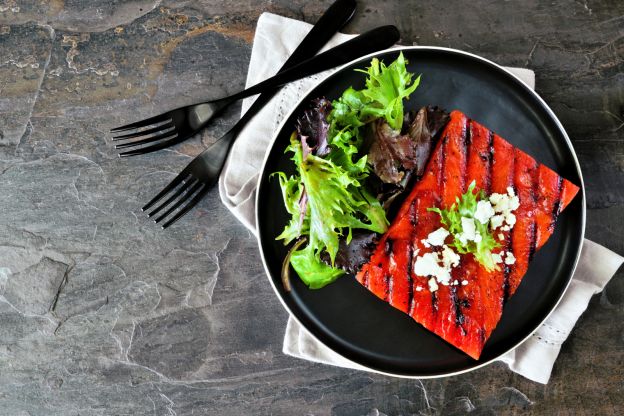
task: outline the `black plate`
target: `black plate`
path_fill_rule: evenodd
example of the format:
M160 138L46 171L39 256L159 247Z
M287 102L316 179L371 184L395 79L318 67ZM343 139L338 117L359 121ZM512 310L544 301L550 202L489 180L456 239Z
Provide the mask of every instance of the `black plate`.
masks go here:
M291 293L284 292L280 278L280 267L287 250L275 238L285 226L287 219L278 183L270 174L276 171L293 172L293 166L284 151L293 130L294 121L311 99L322 96L335 100L348 87L363 88L364 76L352 69L368 67L371 56L354 62L323 81L301 100L282 124L268 153L260 179L257 200L257 219L260 247L267 272L279 297L293 316L319 340L346 358L376 371L399 376L432 377L452 374L476 368L501 356L532 334L555 307L568 285L580 253L585 223L585 203L583 190L558 219L556 231L547 243L535 256L518 290L506 305L500 322L487 343L480 359L476 361L422 327L405 314L382 302L349 275L320 290L309 290L293 273ZM523 83L497 65L482 58L459 51L440 48L413 47L401 49L409 61L408 70L422 76L421 84L404 108L415 109L434 103L448 110L458 109L489 128L582 188L581 172L572 146L562 126L545 103ZM374 55L388 63L396 59L399 51L395 50Z

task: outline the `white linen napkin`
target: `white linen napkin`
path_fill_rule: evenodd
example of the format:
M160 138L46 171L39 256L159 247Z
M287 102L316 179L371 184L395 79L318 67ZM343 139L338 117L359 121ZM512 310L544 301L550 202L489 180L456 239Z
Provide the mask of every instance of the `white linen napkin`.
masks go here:
M624 258L595 243L585 239L580 260L572 281L563 299L545 323L528 339L514 350L499 359L507 364L511 370L537 382L547 383L553 366L561 347L593 295L600 292L622 263ZM234 144L219 181L219 191L223 204L255 235L255 199L258 177L267 147L276 129L284 117L306 91L333 71L326 72L287 85L266 105L241 133ZM312 27L306 23L264 12L258 20L247 78L247 87L255 84L273 75L281 66ZM343 367L368 371L366 368L341 356L317 340L291 316L287 323L283 347L284 353L301 359ZM506 68L526 83L529 87L534 88L535 80L533 71L520 68ZM353 35L336 34L324 48L331 47L350 39ZM242 106L242 114L248 109L254 99L245 99Z

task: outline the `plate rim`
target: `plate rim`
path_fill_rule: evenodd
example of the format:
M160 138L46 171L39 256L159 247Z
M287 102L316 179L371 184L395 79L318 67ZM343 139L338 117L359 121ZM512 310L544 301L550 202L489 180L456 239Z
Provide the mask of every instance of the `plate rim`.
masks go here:
M256 184L256 193L254 207L254 216L256 227L256 237L266 277L282 306L289 314L289 318L293 319L316 341L346 361L353 364L352 368L359 369L388 376L407 379L434 379L463 374L482 368L500 359L532 337L557 308L568 290L579 262L585 237L586 223L586 196L583 176L580 164L574 147L564 127L554 112L541 96L524 81L512 72L501 65L479 55L453 48L434 46L397 46L369 54L353 60L337 68L333 71L315 81L302 95L285 115L273 133L272 137L266 149L261 168L259 172ZM541 104L563 136L572 156L580 182L580 193L582 198L581 215L581 235L579 247L565 286L559 297L550 310L528 335L497 356L469 368L436 374L417 375L394 373L373 368L347 358L330 347L316 337L298 318L286 303L275 285L266 261L266 257L258 230L260 186L265 173L269 156L279 135L294 112L313 90L330 77L342 71L349 66L387 52L399 52L408 50L428 50L448 52L469 57L490 65L513 78Z

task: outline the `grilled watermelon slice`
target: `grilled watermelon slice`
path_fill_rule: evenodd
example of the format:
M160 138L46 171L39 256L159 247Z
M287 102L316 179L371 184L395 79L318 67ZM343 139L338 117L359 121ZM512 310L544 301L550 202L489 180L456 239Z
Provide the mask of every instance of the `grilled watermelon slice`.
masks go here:
M425 327L475 359L479 358L486 342L499 321L506 301L517 289L536 250L540 249L552 234L557 217L578 192L579 188L475 121L454 110L428 163L422 179L413 187L389 229L380 240L368 263L363 266L356 276L357 280L374 294L410 316ZM507 192L508 187L513 187L520 200L520 206L515 212L517 221L511 231L503 231L502 249L512 252L517 261L512 265L502 265L499 270L488 271L469 254L462 255L459 266L453 269L452 278L467 281L466 285L440 285L436 291L429 291L428 278L413 274L414 253L418 250L419 254L432 250L423 245L422 240L441 226L439 214L426 210L431 207L449 208L474 179L477 191L484 190L486 194Z

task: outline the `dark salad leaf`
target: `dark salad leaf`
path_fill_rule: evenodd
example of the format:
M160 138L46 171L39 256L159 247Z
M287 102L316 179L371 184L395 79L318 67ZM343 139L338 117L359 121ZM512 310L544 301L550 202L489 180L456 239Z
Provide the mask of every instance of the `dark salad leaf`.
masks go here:
M435 136L448 121L448 114L437 107L423 107L414 115L405 116L409 123L405 132L395 130L382 118L371 124L372 141L369 153L369 162L373 168L373 172L385 183L398 184L407 179L413 174L420 176L423 172L434 144Z
M349 273L356 273L360 268L371 256L378 240L381 235L377 233L365 230L358 229L353 231L351 242L347 244L346 239L341 239L339 243L339 248L335 260L335 266ZM330 264L329 256L324 252L320 258L327 264Z
M328 141L329 124L327 120L329 114L332 108L331 102L324 98L318 98L313 100L309 108L297 119L296 126L297 132L302 143L305 157L310 153L322 157L327 155L330 151Z

